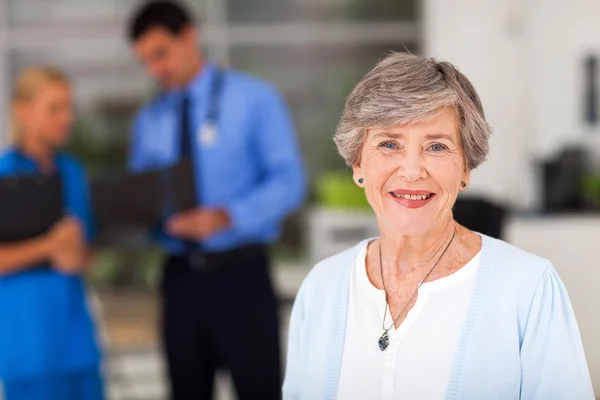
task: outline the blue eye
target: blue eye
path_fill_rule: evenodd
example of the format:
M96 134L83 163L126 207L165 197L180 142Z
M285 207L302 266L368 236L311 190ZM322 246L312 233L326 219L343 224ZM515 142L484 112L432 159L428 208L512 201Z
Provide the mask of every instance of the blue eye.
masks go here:
M434 143L429 147L431 151L437 152L445 150L446 148L444 145L436 143Z
M397 147L397 145L395 143L391 142L387 141L389 142L384 142L380 144L380 147L383 147L389 149L396 149Z

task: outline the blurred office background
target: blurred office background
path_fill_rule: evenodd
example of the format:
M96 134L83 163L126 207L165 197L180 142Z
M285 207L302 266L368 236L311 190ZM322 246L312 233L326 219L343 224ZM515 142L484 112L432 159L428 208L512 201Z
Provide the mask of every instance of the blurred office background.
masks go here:
M346 97L356 82L388 51L408 51L446 59L456 64L475 83L494 131L488 161L472 174L472 187L457 206L458 219L553 261L569 290L579 322L596 391L600 391L600 263L596 250L600 234L600 135L596 56L600 56L600 3L594 0L521 1L517 0L187 0L189 6L202 21L201 33L207 54L215 61L269 79L281 89L292 110L310 179L310 194L303 209L287 221L284 236L273 248L274 275L281 298L282 332L297 288L315 261L378 232L362 194L354 185L331 139ZM6 110L10 85L19 68L38 63L60 66L71 75L77 95L78 121L70 149L84 161L93 177L124 171L131 117L137 108L154 94L154 87L131 56L124 31L127 17L138 0L0 0L0 109ZM158 301L155 288L160 275L160 251L136 235L101 247L89 278L107 352L110 399L164 399L166 389L157 338ZM234 398L225 375L221 379L219 398ZM1 143L8 139L2 130Z

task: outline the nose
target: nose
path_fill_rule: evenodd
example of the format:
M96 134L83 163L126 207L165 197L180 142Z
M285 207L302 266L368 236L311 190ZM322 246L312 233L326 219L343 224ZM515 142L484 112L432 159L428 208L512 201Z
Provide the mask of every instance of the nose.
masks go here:
M424 179L426 176L426 171L424 163L420 151L407 151L401 158L400 163L398 168L398 172L399 176L403 178L407 182L415 182Z

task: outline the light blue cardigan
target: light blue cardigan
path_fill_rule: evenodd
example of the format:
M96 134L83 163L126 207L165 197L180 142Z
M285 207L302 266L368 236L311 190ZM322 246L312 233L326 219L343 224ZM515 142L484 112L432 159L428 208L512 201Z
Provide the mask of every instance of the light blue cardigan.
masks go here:
M463 328L446 393L446 400L593 400L594 396L591 381L577 324L566 290L550 262L495 239L483 235L481 262L474 291ZM325 260L315 266L301 286L292 311L290 326L286 374L283 389L284 400L310 400L335 399L340 372L346 324L350 274L363 241L355 247ZM439 332L441 341L445 333Z

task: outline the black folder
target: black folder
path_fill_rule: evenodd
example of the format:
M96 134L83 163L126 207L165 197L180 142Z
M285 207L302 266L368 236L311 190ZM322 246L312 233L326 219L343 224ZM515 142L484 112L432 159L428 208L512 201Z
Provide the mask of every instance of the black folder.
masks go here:
M139 173L127 174L94 180L92 187L94 211L99 229L121 227L144 229L152 229L156 227L166 218L176 212L192 208L196 204L191 160L186 159L168 167Z
M47 232L63 215L63 194L62 181L59 174L45 175L25 175L0 178L0 243L10 243L34 238Z

